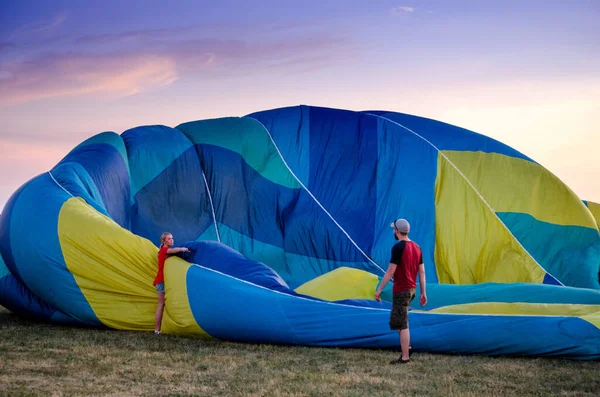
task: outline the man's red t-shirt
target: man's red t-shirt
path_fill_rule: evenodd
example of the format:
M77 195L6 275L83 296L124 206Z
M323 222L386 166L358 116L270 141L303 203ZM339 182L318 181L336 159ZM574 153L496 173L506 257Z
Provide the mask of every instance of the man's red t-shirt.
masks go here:
M167 252L169 248L168 246L162 246L159 251L158 256L158 272L153 284L154 285L160 284L160 283L164 282L164 264L167 257Z
M420 247L412 241L402 240L393 246L390 262L396 264L397 266L394 276L394 280L393 293L396 293L408 290L416 287L416 277L418 273L420 264L423 263L422 254Z

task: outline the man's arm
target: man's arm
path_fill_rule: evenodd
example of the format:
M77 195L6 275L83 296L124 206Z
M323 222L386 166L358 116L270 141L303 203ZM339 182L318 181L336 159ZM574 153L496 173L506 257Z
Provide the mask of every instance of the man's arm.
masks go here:
M375 300L380 301L380 295L383 289L386 285L392 278L397 268L397 265L401 263L401 257L402 257L405 245L405 240L392 247L391 254L390 262L388 268L380 285L378 289L375 294Z
M376 292L375 296L375 300L379 301L381 300L380 295L383 289L391 279L396 271L397 265L393 263L390 263L388 268L379 287Z
M421 263L419 266L420 289L421 291L420 298L420 302L423 307L427 303L426 288L426 278L425 274L424 263Z

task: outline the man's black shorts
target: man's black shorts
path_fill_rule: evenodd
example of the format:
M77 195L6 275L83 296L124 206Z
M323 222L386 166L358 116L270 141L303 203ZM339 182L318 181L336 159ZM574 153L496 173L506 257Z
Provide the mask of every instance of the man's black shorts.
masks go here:
M416 289L410 289L398 293L394 293L393 296L392 308L390 316L390 330L402 330L408 328L408 309L412 301L415 297Z

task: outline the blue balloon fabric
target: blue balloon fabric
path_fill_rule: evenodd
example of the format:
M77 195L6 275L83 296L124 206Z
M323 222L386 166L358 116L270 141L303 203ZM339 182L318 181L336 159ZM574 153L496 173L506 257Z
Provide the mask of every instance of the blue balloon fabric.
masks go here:
M388 328L392 297L391 284L385 288L380 303L373 296L388 266L394 239L390 223L401 217L411 222L410 238L421 246L426 270L428 304L422 308L415 298L408 313L414 351L483 355L557 356L589 360L600 360L600 232L590 204L575 195L560 179L529 157L489 137L431 119L387 111L356 111L304 106L259 111L246 116L193 121L174 126L140 126L119 134L105 131L79 144L50 170L25 183L11 196L0 217L0 304L17 314L51 322L144 331L153 331L157 301L153 281L157 271L157 254L162 232L169 232L191 252L171 256L165 263L166 304L162 333L252 342L347 347L398 349L398 334Z

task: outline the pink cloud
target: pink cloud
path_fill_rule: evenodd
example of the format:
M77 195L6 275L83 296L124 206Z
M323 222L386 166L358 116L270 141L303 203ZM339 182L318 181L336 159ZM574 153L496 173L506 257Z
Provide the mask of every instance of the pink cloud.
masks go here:
M0 139L0 146L2 149L2 154L0 157L0 168L9 171L4 173L0 181L0 210L4 207L5 203L12 194L22 185L30 179L38 175L43 172L48 171L62 159L73 147L66 144L50 143L46 140L38 142L29 141L25 143L19 143L13 140L8 140Z
M21 143L8 139L2 139L0 143L3 149L3 154L0 158L0 163L3 169L13 169L33 163L42 164L46 165L48 170L64 157L73 148L66 144L54 144L44 141L37 143L33 141L29 141L25 143Z
M89 54L83 51L58 54L40 54L33 58L0 64L0 105L15 104L47 98L89 95L125 96L168 86L183 75L203 75L214 79L216 73L223 76L255 73L265 68L290 69L324 67L351 55L351 43L344 39L332 37L301 37L269 42L260 41L253 43L237 40L203 39L173 40L166 39L140 43L141 48L122 48L101 54ZM122 35L113 35L103 38L116 44L123 37L140 38L142 33L126 32Z
M0 69L0 104L12 104L53 97L75 96L89 94L108 94L114 96L124 96L170 84L178 78L175 63L169 56L138 54L127 55L121 54L95 55L75 54L73 55L46 55L31 61L9 63Z

